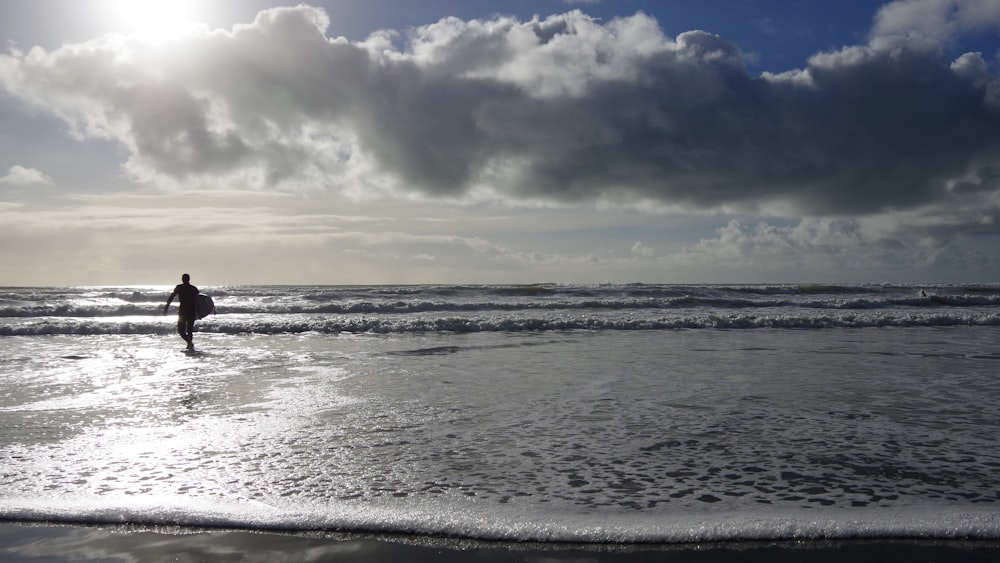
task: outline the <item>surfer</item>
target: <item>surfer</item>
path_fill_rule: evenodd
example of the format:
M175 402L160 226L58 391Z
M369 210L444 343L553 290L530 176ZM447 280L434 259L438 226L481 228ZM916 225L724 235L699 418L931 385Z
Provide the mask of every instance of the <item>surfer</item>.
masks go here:
M196 318L196 304L199 293L198 287L190 284L190 275L186 273L182 275L182 283L177 285L169 296L164 307L164 316L168 311L171 303L175 297L179 297L179 306L177 330L179 334L187 343L187 350L194 351L193 338L193 331Z

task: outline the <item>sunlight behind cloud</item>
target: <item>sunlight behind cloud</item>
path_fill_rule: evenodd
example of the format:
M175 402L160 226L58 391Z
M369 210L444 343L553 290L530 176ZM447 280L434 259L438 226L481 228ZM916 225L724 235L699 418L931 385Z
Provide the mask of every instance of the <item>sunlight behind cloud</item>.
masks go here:
M110 6L112 17L125 33L135 36L147 41L156 43L180 37L197 25L193 18L193 0L111 0Z
M377 30L364 41L339 0L289 6L183 0L87 0L85 8L63 19L86 19L90 30L0 53L0 104L11 120L0 136L10 150L0 174L0 260L6 280L44 270L47 275L18 282L52 283L55 263L69 283L119 283L123 278L152 282L177 273L158 270L166 245L185 261L191 244L212 245L217 254L194 266L235 283L317 280L330 283L572 280L598 282L822 279L893 281L948 264L947 279L994 279L1000 262L974 259L979 248L992 257L1000 231L1000 84L992 48L958 53L949 42L985 32L994 12L973 20L942 8L934 21L920 19L921 9L963 0L899 2L879 13L871 32L757 74L737 40L705 31L664 28L653 14L575 9L551 15L421 18L409 28ZM83 206L75 195L142 195ZM49 138L59 139L61 152L81 146L79 156L54 155ZM282 255L281 269L258 255ZM470 222L471 209L482 210L484 220ZM194 237L181 245L178 229Z

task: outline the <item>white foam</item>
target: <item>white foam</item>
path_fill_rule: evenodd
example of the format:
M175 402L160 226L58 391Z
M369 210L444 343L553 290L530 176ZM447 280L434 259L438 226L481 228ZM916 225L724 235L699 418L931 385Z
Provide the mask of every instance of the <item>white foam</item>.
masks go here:
M846 510L818 512L802 510L730 513L713 512L666 515L603 515L600 524L585 516L569 514L530 514L501 507L454 506L435 503L419 506L408 503L333 503L322 506L298 503L295 507L269 505L251 500L236 503L175 498L140 498L121 496L97 500L0 498L0 519L9 521L189 526L255 530L314 531L407 534L491 540L581 543L685 543L763 540L867 539L886 538L957 539L1000 539L1000 514L996 510L947 508L869 511Z

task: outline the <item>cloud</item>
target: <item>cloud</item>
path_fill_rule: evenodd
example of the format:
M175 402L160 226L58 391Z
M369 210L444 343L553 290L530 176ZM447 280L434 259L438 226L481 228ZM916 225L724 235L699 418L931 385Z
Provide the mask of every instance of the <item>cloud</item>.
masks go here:
M980 33L1000 26L1000 4L993 0L899 0L887 4L878 10L871 33L872 45L881 49L896 47L935 49L955 40L959 35L970 33Z
M630 249L630 253L636 256L647 257L652 257L655 253L655 249L645 245L641 241L636 241Z
M754 18L748 21L751 26L757 29L762 33L769 36L777 36L777 27L773 19L769 17L760 17L758 18Z
M450 199L480 198L516 202L651 202L677 209L820 217L871 215L936 206L964 206L974 192L980 200L1000 189L992 180L981 182L971 191L954 188L966 178L987 176L1000 166L1000 82L981 55L966 54L952 61L940 47L967 31L1000 27L995 1L906 0L886 5L876 15L869 43L815 55L801 68L778 74L749 75L740 47L722 37L698 30L667 38L656 21L643 13L602 23L579 11L521 22L510 17L465 21L450 17L407 33L381 32L360 43L325 36L330 22L324 10L303 6L265 10L252 23L227 30L197 30L179 41L152 46L128 37L107 36L49 51L37 48L0 57L0 84L12 95L62 118L79 138L111 139L128 149L127 174L141 182L286 190L333 190L359 198L389 194Z
M15 165L10 168L5 176L0 177L0 185L5 185L23 187L34 185L53 185L54 181L47 175L36 169L23 167L19 165Z
M581 277L594 260L587 248L551 248L539 241L505 240L506 230L486 224L495 219L489 207L443 212L431 222L425 219L419 206L378 202L354 204L345 200L328 205L324 199L278 196L260 192L216 192L189 192L76 196L21 203L0 203L0 254L0 273L8 283L26 284L79 283L97 284L158 283L175 279L181 271L189 271L206 283L445 283L514 283L544 279L572 279L566 269ZM549 216L549 228L559 221Z
M718 229L716 238L703 239L670 258L682 265L721 264L732 270L751 269L769 273L784 272L784 279L805 275L831 276L856 279L854 272L888 272L898 270L904 273L902 277L911 278L914 272L944 267L952 274L995 269L998 264L997 256L955 245L953 237L926 236L916 225L884 217L860 219L805 218L791 225L777 225L761 222L751 225L735 219Z
M756 265L772 261L805 269L804 260L815 259L830 260L839 255L848 265L856 265L871 258L856 255L857 250L865 247L870 243L854 220L808 219L791 226L777 226L762 222L752 226L734 219L724 227L717 230L718 236L712 239L703 239L685 251L691 255L710 257L712 261L741 266Z

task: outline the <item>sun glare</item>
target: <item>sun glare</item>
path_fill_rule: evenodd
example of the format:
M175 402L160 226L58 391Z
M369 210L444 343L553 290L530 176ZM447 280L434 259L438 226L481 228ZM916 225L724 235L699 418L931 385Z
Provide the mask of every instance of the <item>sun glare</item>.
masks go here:
M124 32L152 42L160 42L178 37L188 32L196 25L193 19L193 0L113 0L112 7L115 17Z

